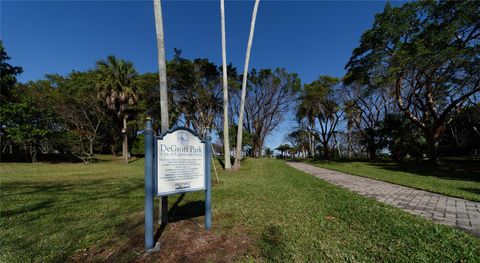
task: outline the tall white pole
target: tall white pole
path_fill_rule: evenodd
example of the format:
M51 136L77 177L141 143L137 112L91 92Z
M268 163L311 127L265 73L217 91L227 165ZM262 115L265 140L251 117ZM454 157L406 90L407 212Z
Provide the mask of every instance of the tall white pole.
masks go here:
M243 122L245 102L246 92L247 78L249 65L250 53L253 40L255 25L256 18L258 7L260 0L256 0L255 3L252 16L251 25L248 42L247 47L242 84L242 88L240 110L237 131L237 136L236 153L234 165L234 169L240 169L240 161L242 157L241 155L242 145Z
M220 0L221 18L221 23L222 45L222 57L223 79L223 127L224 149L224 169L230 169L231 167L230 155L229 134L228 111L228 81L227 70L226 47L226 42L225 21L224 0Z
M158 57L159 75L160 87L160 99L161 121L161 131L164 132L169 129L168 108L168 95L167 88L166 65L164 39L163 19L162 14L161 4L160 0L154 0L155 20L157 41Z
M157 43L158 54L159 76L160 102L161 124L161 133L166 132L169 128L168 105L167 79L166 76L166 61L165 56L164 37L163 20L162 13L161 4L160 0L154 0L154 6L155 20ZM159 213L159 220L161 215L161 223L167 223L168 219L168 197L164 196L162 199L160 208Z

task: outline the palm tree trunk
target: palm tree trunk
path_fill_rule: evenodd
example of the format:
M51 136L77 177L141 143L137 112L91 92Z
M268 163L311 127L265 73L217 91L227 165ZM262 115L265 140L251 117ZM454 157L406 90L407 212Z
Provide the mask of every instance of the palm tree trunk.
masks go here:
M166 76L166 67L165 52L164 39L163 20L162 15L161 4L160 0L154 0L154 11L155 15L156 35L157 39L158 59L159 70L160 88L160 100L161 122L161 133L166 132L169 128L168 105L167 79ZM159 221L166 224L168 220L168 196L163 196L161 200L161 204L159 207Z
M125 162L128 163L128 143L127 126L127 117L126 113L123 117L123 140L122 151L123 157Z
M238 170L240 167L241 154L242 144L243 120L244 110L245 104L246 90L248 70L250 55L251 48L253 40L254 31L256 18L259 2L261 0L256 0L255 3L252 15L251 25L248 42L247 47L242 84L242 90L239 116L237 133L236 156L233 168Z
M169 123L168 114L168 94L167 89L166 66L164 39L163 20L162 15L161 4L160 0L154 0L155 21L156 27L157 46L158 52L159 77L160 83L160 99L161 121L161 131L164 132L168 130Z
M223 84L223 128L224 150L224 169L230 169L231 167L230 153L229 136L228 110L228 83L226 59L226 44L225 21L224 0L220 0L221 8L221 22L222 44L222 50Z

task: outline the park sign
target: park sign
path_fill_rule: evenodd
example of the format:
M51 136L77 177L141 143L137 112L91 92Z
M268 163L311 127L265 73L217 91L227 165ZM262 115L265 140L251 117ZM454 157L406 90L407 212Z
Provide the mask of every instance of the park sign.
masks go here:
M194 132L189 129L181 127L170 131L165 135L157 137L155 145L156 150L155 153L155 177L156 195L161 196L178 193L202 190L205 190L205 183L206 177L205 164L206 160L210 161L210 158L206 158L205 141L202 141Z
M148 117L144 132L145 152L145 247L148 251L154 249L153 210L154 210L153 201L154 197L164 197L174 194L196 191L205 191L205 227L208 231L211 227L211 177L210 173L211 157L211 137L206 133L205 139L201 139L195 132L190 129L182 127L173 128L155 137L152 126L152 122Z

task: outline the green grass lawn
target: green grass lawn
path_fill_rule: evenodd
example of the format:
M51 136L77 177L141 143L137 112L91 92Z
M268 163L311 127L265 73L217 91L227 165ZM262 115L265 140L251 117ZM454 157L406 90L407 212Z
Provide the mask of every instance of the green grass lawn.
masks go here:
M188 217L168 225L160 239L164 244L162 252L154 257L144 256L143 243L143 159L126 165L105 157L101 162L88 165L78 164L29 164L1 163L0 237L0 262L46 262L83 261L78 256L90 253L89 260L119 262L139 260L158 261L164 255L178 253L189 254L191 245L175 244L177 236L197 232L210 238L201 254L195 255L198 261L215 261L218 257L231 255L234 249L248 248L232 259L243 261L290 262L423 262L480 262L480 240L454 228L435 224L424 219L336 187L292 168L279 160L248 159L243 163L241 171L233 173L220 173L220 183L214 183L212 200L213 214L213 229L211 233L198 230L186 232ZM203 200L202 193L193 193L186 196L177 206L188 212ZM202 217L198 217L190 225L200 224L197 229L204 228L201 224ZM171 218L182 219L182 212L171 213ZM240 239L246 243L230 242L243 235L247 237ZM231 251L222 251L227 245ZM208 257L216 253L217 257Z
M309 160L308 163L316 165L320 167L379 180L433 192L480 202L480 161L468 160L447 163L441 166L433 165L427 163L411 162L406 162L400 163L384 161L371 162L367 161L335 161Z

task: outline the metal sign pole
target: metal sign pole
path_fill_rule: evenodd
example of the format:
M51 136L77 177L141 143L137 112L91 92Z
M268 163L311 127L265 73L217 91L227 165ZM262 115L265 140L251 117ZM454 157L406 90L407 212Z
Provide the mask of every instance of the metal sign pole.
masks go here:
M211 173L211 138L208 132L206 133L205 144L205 181L206 179L205 186L206 190L205 191L205 229L210 231L211 227Z
M153 165L152 167L153 159L153 135L152 122L150 117L147 117L146 126L144 133L144 140L145 162L145 212L144 210L145 218L145 247L148 251L154 248L153 225L153 212L154 208L153 201L154 197L153 188Z

